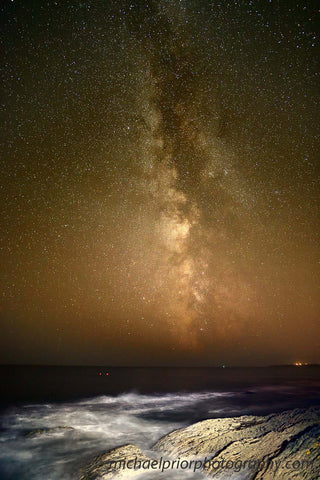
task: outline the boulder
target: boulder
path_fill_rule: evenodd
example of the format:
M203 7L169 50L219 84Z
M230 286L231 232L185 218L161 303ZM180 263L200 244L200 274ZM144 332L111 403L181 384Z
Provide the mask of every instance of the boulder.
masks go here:
M79 480L106 480L115 478L119 479L126 478L130 478L136 476L138 471L134 469L136 461L136 466L143 464L143 462L147 462L152 460L143 453L140 448L132 444L128 444L111 450L97 457L86 467L81 469Z

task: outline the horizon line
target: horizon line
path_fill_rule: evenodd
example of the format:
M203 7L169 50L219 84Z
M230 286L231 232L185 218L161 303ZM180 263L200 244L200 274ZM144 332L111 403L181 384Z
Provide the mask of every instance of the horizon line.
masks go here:
M19 363L8 363L0 364L0 368L3 367L71 367L94 368L162 368L189 368L187 369L195 368L216 368L220 369L241 368L260 368L283 367L296 367L298 368L314 366L320 366L320 363L314 362L305 362L304 364L298 365L294 363L275 364L261 365L229 365L225 364L219 365L129 365L87 364L42 364L34 363L36 364L26 363L27 364Z

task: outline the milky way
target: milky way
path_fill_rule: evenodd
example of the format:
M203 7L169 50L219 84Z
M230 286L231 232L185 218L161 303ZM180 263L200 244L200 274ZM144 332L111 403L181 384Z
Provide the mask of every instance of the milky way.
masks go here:
M221 364L253 364L301 361L319 361L319 250L317 131L318 99L315 25L318 13L309 2L253 1L226 2L170 1L159 2L71 2L67 4L10 2L3 7L4 56L4 187L2 247L4 254L2 324L4 344L2 356L3 362L212 365Z

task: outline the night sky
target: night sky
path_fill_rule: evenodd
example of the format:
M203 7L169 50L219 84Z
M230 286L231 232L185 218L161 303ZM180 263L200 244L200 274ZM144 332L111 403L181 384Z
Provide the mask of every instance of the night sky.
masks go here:
M4 0L1 9L1 42L4 52L1 73L4 87L1 99L2 116L1 261L1 363L145 365L261 365L299 361L320 363L319 304L319 108L319 43L316 30L319 19L318 2L273 0L58 1Z

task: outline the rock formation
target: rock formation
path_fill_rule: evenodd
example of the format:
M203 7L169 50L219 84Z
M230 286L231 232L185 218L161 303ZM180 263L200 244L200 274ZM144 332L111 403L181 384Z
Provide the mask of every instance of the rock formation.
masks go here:
M164 479L168 477L167 465L174 463L173 469L188 467L192 471L202 472L205 477L218 479L265 480L320 480L320 408L313 407L306 410L300 409L260 417L256 416L244 416L232 418L209 419L175 431L161 438L152 448L155 457L146 456L137 446L129 445L114 449L97 458L81 472L80 480L105 480L115 478L131 478L139 471L140 475L153 469L161 471Z

